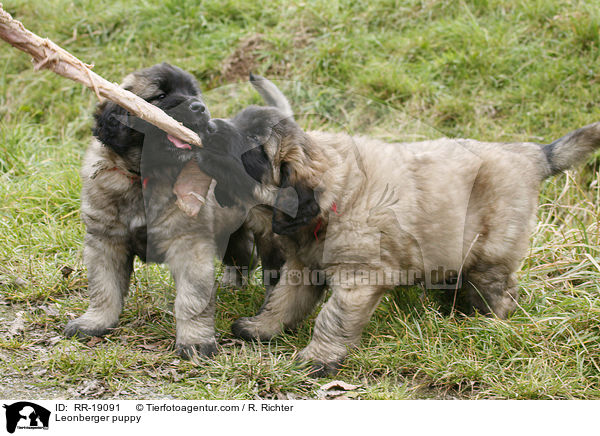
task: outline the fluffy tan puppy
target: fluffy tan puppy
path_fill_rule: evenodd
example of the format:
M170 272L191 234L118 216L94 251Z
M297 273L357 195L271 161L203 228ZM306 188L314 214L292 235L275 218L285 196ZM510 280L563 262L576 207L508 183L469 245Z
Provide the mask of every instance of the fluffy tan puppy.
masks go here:
M280 280L256 316L237 320L232 331L241 338L267 340L285 329L294 329L315 307L328 287L332 292L316 319L312 341L299 353L302 360L312 361L320 371L329 372L338 368L350 348L358 345L362 331L386 290L396 286L418 283L460 292L472 310L505 318L515 309L518 296L516 273L528 246L528 238L533 226L541 182L583 160L600 145L600 122L580 129L548 145L532 143L496 143L462 139L443 139L413 143L387 143L374 139L322 132L304 132L293 119L284 96L270 101L275 107L248 107L229 120L212 120L215 130L201 135L206 148L196 152L202 170L239 163L237 179L219 177L216 171L212 174L221 184L230 183L232 192L251 193L254 202L267 200L274 191L280 192L273 204L256 208L248 221L255 231L274 232L284 248L286 261ZM244 170L256 183L251 187L234 185L242 183ZM221 170L220 174L235 175L236 169ZM250 200L240 195L241 202Z

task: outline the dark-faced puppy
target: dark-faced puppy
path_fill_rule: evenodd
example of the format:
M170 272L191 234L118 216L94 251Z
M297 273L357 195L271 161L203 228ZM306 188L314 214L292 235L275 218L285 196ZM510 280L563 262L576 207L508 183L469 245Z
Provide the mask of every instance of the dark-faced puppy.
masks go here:
M295 125L289 104L281 92L273 83L258 76L251 76L252 83L266 101L278 107L271 109L272 118L267 119L261 116L254 118L252 108L231 119L211 119L210 129L199 129L200 134L206 142L204 148L195 151L197 160L203 170L218 181L214 190L217 201L224 206L233 206L249 209L246 226L252 230L262 264L264 283L268 295L277 282L284 259L278 238L271 228L272 221L274 230L279 224L279 216L285 216L287 221L281 233L292 232L294 228L305 225L313 219L319 211L313 191L299 181L283 165L281 173L273 174L271 163L272 157L267 154L276 151L273 147L266 151L270 144L274 146L277 139L291 125ZM254 107L260 111L266 108Z
M86 227L84 258L88 271L89 308L82 316L68 323L65 330L67 336L104 335L117 325L129 284L135 255L145 261L166 263L172 272L176 285L175 313L177 324L176 347L184 357L194 354L209 355L216 351L214 328L214 259L222 259L230 236L235 231L228 255L231 262L252 269L248 230L239 230L245 215L234 208L225 209L219 206L211 195L196 217L189 217L175 205L174 184L183 166L191 157L189 146L146 123L132 117L123 109L111 102L101 103L95 115L94 139L87 151L81 173L82 177L81 214ZM179 68L163 63L128 75L123 82L124 87L160 108L195 131L207 127L209 116L194 78Z
M516 308L518 294L516 273L528 246L528 238L534 222L540 185L543 180L580 162L600 147L600 122L584 127L548 145L529 143L498 143L446 138L416 143L389 143L369 138L322 132L304 132L287 113L275 108L253 106L245 109L230 120L214 121L214 131L206 130L202 136L206 149L196 151L201 168L208 168L204 163L219 160L231 170L213 176L243 202L252 195L252 204L267 202L265 208L271 210L271 220L257 219L254 224L273 231L282 245L286 259L279 281L256 316L237 320L232 328L239 337L267 340L285 329L293 329L312 311L322 296L325 285L331 289L331 295L316 319L312 340L300 354L301 359L313 362L321 372L330 372L338 368L350 348L358 345L362 332L386 289L401 285L412 285L415 278L430 287L437 284L434 272L452 271L456 284L473 310L505 318ZM224 158L213 151L213 146L230 154ZM243 169L245 174L230 175Z
M305 160L317 151L311 145L307 137L289 114L276 107L250 106L231 119L211 119L211 131L205 130L200 132L206 147L194 150L200 167L217 180L215 191L218 200L227 205L240 204L248 204L266 206L257 210L263 214L268 211L269 230L276 234L285 235L295 234L299 229L314 221L320 211L313 187L318 186L319 182L314 171L301 163L296 166L284 161L284 157L292 161L296 159ZM291 152L289 156L283 156L280 152L281 143L294 143L303 149L302 155ZM295 167L308 169L300 177Z

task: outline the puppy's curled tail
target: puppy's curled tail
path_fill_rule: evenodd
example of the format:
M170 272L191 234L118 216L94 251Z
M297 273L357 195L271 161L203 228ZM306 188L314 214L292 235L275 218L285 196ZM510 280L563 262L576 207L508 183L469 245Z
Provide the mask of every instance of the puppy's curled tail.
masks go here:
M549 165L549 170L547 177L555 175L576 165L585 161L589 155L600 148L600 122L596 122L571 132L564 136L547 145L542 148Z
M282 111L286 117L293 117L293 112L290 103L278 87L270 81L261 76L250 73L250 81L252 85L257 91L268 105L275 107Z

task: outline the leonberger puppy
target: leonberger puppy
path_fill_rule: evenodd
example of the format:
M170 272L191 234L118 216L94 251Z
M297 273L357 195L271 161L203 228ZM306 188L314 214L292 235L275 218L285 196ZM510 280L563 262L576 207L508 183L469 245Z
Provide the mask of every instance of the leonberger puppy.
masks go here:
M236 320L232 328L235 335L245 339L268 340L285 329L293 329L311 313L328 287L332 292L317 316L311 342L299 354L300 360L311 361L318 373L336 372L351 347L357 346L362 332L386 290L396 286L417 283L461 292L472 310L505 318L516 308L518 293L516 273L528 246L528 238L534 224L538 197L542 181L582 161L600 146L600 122L584 127L549 144L480 142L468 139L442 139L413 143L388 143L369 138L316 131L304 132L288 113L284 95L272 101L275 107L250 106L228 120L213 119L201 135L205 148L195 150L200 167L217 179L217 183L229 184L231 193L241 202L263 201L268 204L248 220L256 226L263 226L263 231L272 230L282 244L286 261L282 269L280 280L255 316Z
M184 357L213 355L216 351L214 324L215 294L215 259L225 259L226 263L252 270L252 242L247 229L242 226L246 213L241 208L224 208L215 201L212 187L204 205L196 208L195 216L190 216L177 207L174 186L183 167L191 159L190 146L150 125L132 117L124 109L107 100L99 105L95 114L94 138L86 153L82 170L81 215L85 225L84 259L88 272L89 307L82 316L69 322L65 329L66 336L102 336L117 325L129 287L135 255L146 262L167 263L176 284L175 314L176 322L176 350ZM165 62L133 73L124 78L122 86L160 108L192 130L206 129L210 116L194 78L188 73ZM274 260L278 254L269 252Z

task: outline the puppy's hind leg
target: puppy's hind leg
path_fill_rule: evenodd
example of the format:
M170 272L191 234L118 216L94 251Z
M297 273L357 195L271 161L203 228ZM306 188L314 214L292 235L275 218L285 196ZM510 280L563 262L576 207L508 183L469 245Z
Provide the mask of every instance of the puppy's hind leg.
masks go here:
M64 332L67 337L101 336L107 333L117 325L122 308L124 298L128 291L130 279L133 267L133 254L125 242L89 234L85 235L84 258L88 272L88 290L90 298L90 303L88 309L81 317L69 322L65 328Z
M211 357L217 353L214 323L215 301L216 292L214 263L216 255L216 250L213 244L206 241L194 241L194 238L183 238L172 243L168 250L166 262L169 266L175 282L177 293L175 303L176 333L176 350L182 357L190 359L196 356L201 357Z
M238 287L246 285L250 276L258 264L256 252L253 245L252 234L246 227L243 226L230 236L226 251L223 259L223 263L225 267L222 282L223 285L234 287Z
M263 284L266 290L265 297L265 303L268 299L270 294L278 283L282 268L285 262L285 258L280 245L272 235L256 234L255 239L256 244L261 263L263 276Z
M480 264L468 271L466 275L466 281L463 285L463 291L467 300L466 302L471 312L477 311L486 315L494 314L501 319L505 319L516 309L518 296L518 286L515 273L509 271L505 266L492 266Z
M300 264L289 260L282 268L280 281L266 297L262 307L255 316L247 318L241 318L235 321L232 326L232 331L235 336L247 340L254 340L267 341L285 329L294 329L307 315L311 313L321 298L324 290L324 284L314 284L310 282L311 277L304 277L309 271Z

